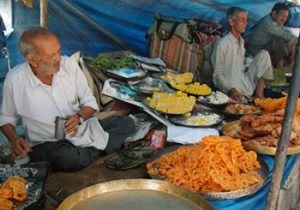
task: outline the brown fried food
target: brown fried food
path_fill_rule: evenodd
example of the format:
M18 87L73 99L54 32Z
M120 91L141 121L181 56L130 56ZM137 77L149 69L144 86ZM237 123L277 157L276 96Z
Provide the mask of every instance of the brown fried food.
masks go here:
M8 188L25 188L25 183L21 182L22 181L11 179L9 179L4 182L3 187Z
M13 202L7 199L1 198L0 199L0 210L12 210L13 208Z
M13 197L12 198L16 200L21 202L25 200L27 197L27 192L26 188L14 188L12 189L13 193Z
M9 199L13 196L13 194L11 188L7 188L4 187L0 188L0 198Z
M271 136L264 136L262 137L258 137L254 139L252 140L254 140L260 144L262 146L273 147L277 147L279 141L280 140Z
M3 188L6 188L11 189L12 194L11 198L12 198L18 201L23 201L27 198L26 181L24 178L17 176L10 176L3 184Z
M9 180L13 180L21 182L25 184L26 184L26 180L22 177L18 176L11 176L7 179Z
M255 121L255 115L245 115L241 117L240 120L242 124L247 123L251 123L254 119Z

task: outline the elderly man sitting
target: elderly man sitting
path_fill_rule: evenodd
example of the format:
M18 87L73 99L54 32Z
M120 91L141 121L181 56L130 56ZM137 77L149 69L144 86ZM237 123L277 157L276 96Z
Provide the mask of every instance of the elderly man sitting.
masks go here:
M232 7L227 12L227 17L230 28L230 32L225 36L217 41L214 48L211 59L214 71L213 74L213 81L215 86L220 90L228 94L234 101L240 101L244 99L244 96L253 97L251 96L262 98L264 97L264 90L265 80L269 80L273 79L273 71L269 54L266 50L261 50L253 59L245 59L245 54L244 41L240 34L245 32L247 21L247 11L238 7Z

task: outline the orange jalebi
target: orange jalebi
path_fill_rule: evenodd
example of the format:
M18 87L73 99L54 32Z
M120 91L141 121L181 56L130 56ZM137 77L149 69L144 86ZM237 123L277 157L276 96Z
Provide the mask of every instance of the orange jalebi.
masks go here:
M287 101L287 96L284 96L284 97L276 99L270 98L262 99L256 98L255 100L255 104L263 108L265 111L270 112L274 112L280 110L285 109L285 108ZM296 108L296 112L299 116L300 114L300 101L298 98Z
M169 182L178 184L186 187L196 192L198 191L207 192L223 192L246 188L262 181L262 179L257 172L260 166L255 152L246 152L243 148L240 140L224 136L210 136L204 138L202 141L192 146L183 146L174 152L164 156L152 162L147 164L148 174L158 175L162 178L166 178Z

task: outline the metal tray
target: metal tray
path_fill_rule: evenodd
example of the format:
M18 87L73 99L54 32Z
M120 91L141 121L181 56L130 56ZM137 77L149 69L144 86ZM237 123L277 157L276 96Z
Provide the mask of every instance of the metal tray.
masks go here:
M14 210L21 210L29 208L31 208L42 198L44 190L44 185L46 181L48 175L49 169L49 164L45 162L37 162L35 163L29 163L25 165L19 166L7 164L0 164L0 183L3 183L8 177L13 176L19 176L25 178L27 182L26 186L28 194L28 198L24 202L20 203L14 205Z
M264 187L268 179L269 169L268 165L266 164L264 160L263 160L258 157L258 161L260 162L261 166L261 167L258 171L258 172L262 178L262 182L252 186L245 189L238 190L229 192L209 193L204 193L200 192L198 193L204 197L204 198L212 200L229 199L238 198L251 195L254 194Z
M277 149L277 147L273 147L263 146L259 144L259 143L254 140L250 140L246 141L242 141L242 144L245 149L254 151L257 153L266 155L270 155L275 156ZM299 154L300 152L300 146L294 146L292 147L288 147L287 151L287 155Z
M199 97L198 96L197 101L204 105L215 107L224 107L228 104L229 100L229 97L225 94L219 91L213 91L211 95L209 96L205 96ZM227 100L226 102L222 103L214 103L210 101L210 96L216 97L220 97L222 96L226 98Z
M125 77L121 75L120 75L116 72L119 70L106 71L105 74L109 77L119 80L124 81L134 81L142 79L146 77L147 76L147 72L146 72L142 70L138 70L132 69L136 71L136 72L140 72L140 75L139 76L129 77Z
M214 208L211 205L197 194L187 189L164 181L145 179L122 179L119 180L101 183L88 187L73 194L65 199L58 208L58 210L82 210L99 209L120 210L118 209L127 210L137 210L141 209L146 210L164 210L168 209L177 210L210 210Z
M152 94L155 92L168 92L172 93L176 92L174 91L167 86L164 82L158 79L150 78L152 77L148 77L146 78L140 82L134 85L131 85L130 87L140 93L145 94Z
M269 169L268 165L260 158L258 156L258 161L260 162L261 166L261 167L258 171L262 178L262 182L247 188L248 189L243 189L234 191L226 192L207 193L201 192L199 190L198 194L209 200L214 200L231 199L238 198L254 194L262 188L263 188L266 183L268 179ZM176 145L171 147L170 147L165 150L160 152L150 159L149 158L148 162L152 162L152 161L177 150L180 146ZM151 178L156 179L162 180L166 180L166 178L165 177L161 177L158 175L153 175L148 173Z
M230 117L237 118L241 117L245 115L252 114L260 114L264 111L260 108L261 107L255 106L258 107L259 111L250 113L234 113L226 111L226 107L231 106L236 106L240 105L247 106L254 106L256 105L246 104L229 104L229 105L225 107L224 111L222 112L225 116Z
M220 123L222 122L223 118L224 117L220 115L210 111L206 111L202 110L194 113L190 116L189 117L181 116L172 116L167 118L173 123L177 125L185 126L190 127L212 127L216 126ZM195 118L197 115L201 115L208 116L213 114L216 115L217 120L208 124L201 125L193 124L189 122L189 119Z

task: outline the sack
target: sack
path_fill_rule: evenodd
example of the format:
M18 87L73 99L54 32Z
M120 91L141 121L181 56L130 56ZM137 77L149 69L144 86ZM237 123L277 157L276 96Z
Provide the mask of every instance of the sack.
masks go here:
M156 14L155 19L152 25L149 29L146 36L149 44L149 56L153 58L160 57L166 64L168 68L175 70L181 73L186 72L193 72L195 81L200 81L200 75L199 71L202 65L203 59L203 47L215 40L215 37L219 30L218 26L206 21L191 19L182 19L163 16Z
M164 17L159 14L156 14L154 22L150 28L147 33L149 45L150 53L150 57L154 58L159 56L166 64L167 68L171 69L176 70L181 73L186 72L192 72L196 81L198 76L197 71L202 64L202 60L203 54L201 48L199 44L194 42L191 31L197 27L197 22L192 19L180 19L176 18Z
M285 26L291 27L298 28L300 27L300 6L295 4L291 2L288 2L286 3L289 8L289 16L286 22L285 21Z

